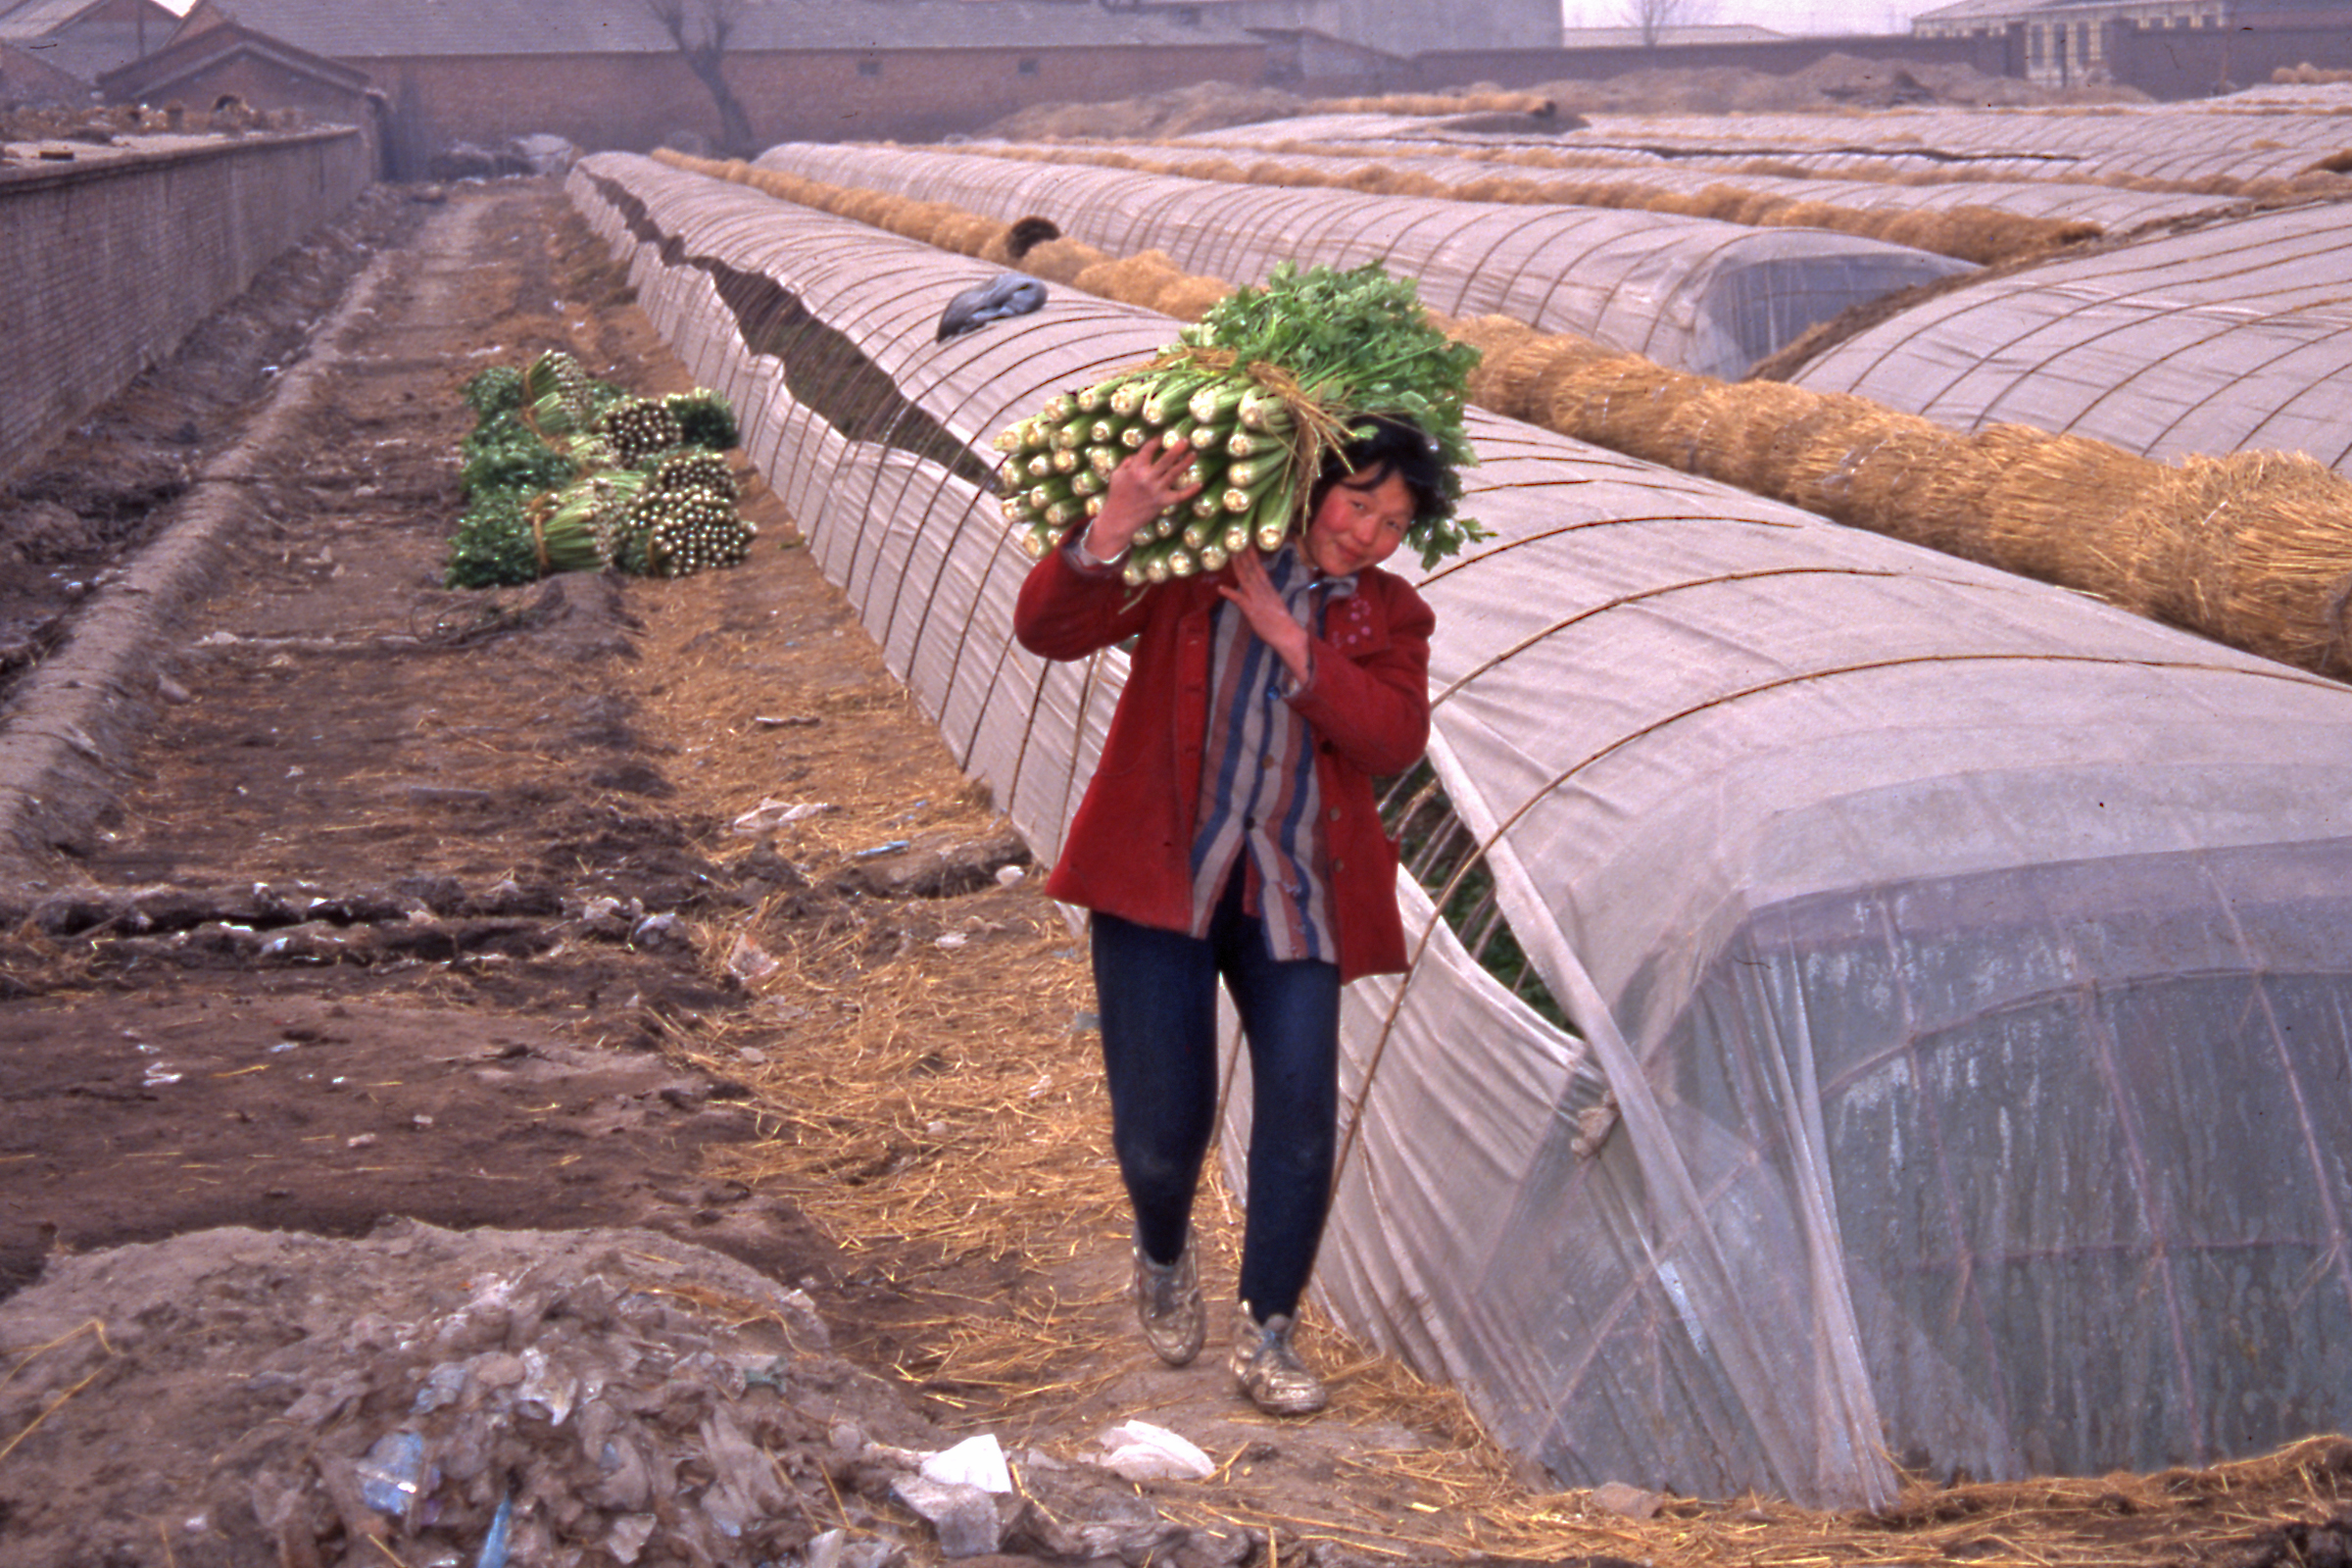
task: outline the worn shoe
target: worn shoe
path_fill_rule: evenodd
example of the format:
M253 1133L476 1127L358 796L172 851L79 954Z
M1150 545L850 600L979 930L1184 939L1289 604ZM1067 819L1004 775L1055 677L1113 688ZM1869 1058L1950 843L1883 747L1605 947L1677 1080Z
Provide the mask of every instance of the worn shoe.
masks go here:
M1150 1260L1139 1243L1135 1248L1134 1291L1139 1321L1146 1340L1160 1358L1170 1366L1183 1366L1195 1359L1205 1339L1205 1312L1197 1275L1194 1250L1189 1241L1175 1263L1161 1264Z
M1230 1365L1239 1389L1263 1412L1280 1416L1308 1415L1324 1408L1329 1397L1323 1384L1300 1362L1292 1345L1294 1322L1290 1316L1278 1314L1259 1324L1246 1302L1241 1305Z

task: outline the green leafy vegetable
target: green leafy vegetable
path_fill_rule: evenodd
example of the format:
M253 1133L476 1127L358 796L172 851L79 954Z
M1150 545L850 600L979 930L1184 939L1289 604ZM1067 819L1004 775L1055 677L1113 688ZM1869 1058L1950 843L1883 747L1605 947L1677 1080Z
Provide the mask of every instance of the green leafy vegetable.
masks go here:
M556 571L609 569L675 576L743 561L756 530L737 511L732 471L719 452L740 438L726 399L710 389L644 400L592 378L568 355L549 352L521 369L497 366L467 380L461 392L477 421L460 447L466 507L452 540L444 575L452 587L478 588L525 583Z
M1474 520L1452 514L1461 493L1458 468L1478 463L1460 419L1468 375L1480 359L1476 348L1453 342L1428 323L1411 279L1389 276L1377 260L1349 270L1280 264L1262 287L1246 287L1226 298L1179 335L1187 346L1230 352L1240 364L1272 366L1295 380L1306 398L1343 422L1378 414L1409 419L1433 439L1443 460L1445 505L1439 515L1417 518L1407 536L1427 567L1489 533Z
M488 492L472 500L453 536L445 568L445 581L454 588L485 588L528 583L540 577L537 547L524 510L525 494L508 488Z
M712 389L697 387L693 392L668 394L662 401L678 421L685 445L703 448L712 452L722 452L741 443L738 424L724 396Z

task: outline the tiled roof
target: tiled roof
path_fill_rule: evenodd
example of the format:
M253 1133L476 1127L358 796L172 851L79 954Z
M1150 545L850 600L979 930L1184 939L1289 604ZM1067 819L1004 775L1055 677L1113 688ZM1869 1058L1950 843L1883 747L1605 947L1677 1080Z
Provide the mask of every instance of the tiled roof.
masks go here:
M0 0L0 39L18 42L44 37L99 6L103 0L24 0L13 7ZM153 0L147 2L149 36L158 36L158 25L167 34L179 19ZM100 22L100 27L122 27L130 24Z
M308 76L357 94L368 85L366 74L233 24L175 39L164 48L102 76L98 82L111 99L162 94L176 84L239 56L263 59L296 74Z
M82 105L88 103L91 84L44 59L40 53L0 41L0 82L4 82L6 94L24 104Z
M41 37L97 4L101 0L23 0L22 4L0 11L0 38L15 40Z
M1932 22L1948 23L1984 19L1999 20L2020 17L2044 8L2034 0L1958 0L1952 4L1913 14L1913 22Z
M327 58L350 60L433 56L667 52L674 46L643 0L211 0L216 8L243 24ZM1195 25L1134 13L1111 14L1088 0L746 0L739 10L728 47L748 51L787 49L874 51L912 48L1162 46L1251 43L1248 34L1213 23ZM688 17L699 15L700 4L689 0Z

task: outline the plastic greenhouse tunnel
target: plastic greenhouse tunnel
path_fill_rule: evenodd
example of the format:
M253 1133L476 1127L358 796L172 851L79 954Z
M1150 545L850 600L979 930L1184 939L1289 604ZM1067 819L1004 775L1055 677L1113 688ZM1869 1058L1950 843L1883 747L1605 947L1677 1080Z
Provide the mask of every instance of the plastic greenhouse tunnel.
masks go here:
M1349 988L1340 1195L1318 1276L1319 1304L1349 1331L1462 1388L1494 1434L1568 1486L1619 1480L1704 1496L1756 1488L1818 1506L1887 1500L1902 1466L1983 1479L2199 1463L2256 1451L2352 1419L2352 845L2341 784L2352 764L2352 690L2022 580L1476 413L1469 510L1495 533L1421 585L1438 615L1429 765L1389 792L1409 852L1399 884L1418 956L1410 973ZM572 197L629 263L640 300L694 373L734 401L749 452L958 759L1050 859L1125 675L1120 655L1051 666L1013 647L1010 607L1026 565L989 495L988 440L1049 393L1147 357L1173 336L1169 319L1058 288L1043 311L940 343L930 328L948 300L994 269L629 155L593 156L571 174Z
M1120 256L1156 248L1184 270L1238 282L1260 282L1284 260L1350 269L1372 259L1416 279L1426 306L1452 315L1505 314L1547 331L1576 332L1683 369L1734 378L1815 324L1901 288L1972 270L1965 263L1857 236L1808 229L1759 229L1708 220L1592 208L1531 207L1373 195L1344 189L1265 187L933 151L788 143L761 154L759 167L919 199L952 202L1007 221L1041 214L1066 234Z

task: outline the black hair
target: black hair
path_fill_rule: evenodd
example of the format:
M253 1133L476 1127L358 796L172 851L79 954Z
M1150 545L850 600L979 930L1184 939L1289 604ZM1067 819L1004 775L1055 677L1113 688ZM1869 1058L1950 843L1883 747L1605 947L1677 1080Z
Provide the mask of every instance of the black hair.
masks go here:
M1452 510L1445 486L1445 467L1437 445L1417 424L1396 416L1377 415L1358 417L1350 423L1351 441L1326 453L1321 469L1310 491L1307 513L1311 517L1333 485L1347 480L1350 488L1371 488L1394 474L1402 480L1413 497L1416 520L1443 517Z

